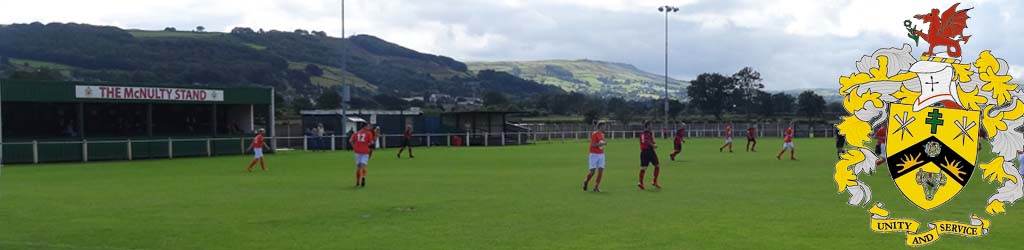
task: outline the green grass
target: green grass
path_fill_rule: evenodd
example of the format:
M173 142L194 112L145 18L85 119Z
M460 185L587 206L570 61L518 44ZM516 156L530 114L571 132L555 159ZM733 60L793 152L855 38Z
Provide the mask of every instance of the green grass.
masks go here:
M213 32L203 32L181 31L144 30L128 30L128 32L137 38L168 38L172 37L179 38L205 38L212 37L224 34L225 33Z
M72 70L77 68L75 67L62 64L42 61L22 59L10 58L10 64L18 66L27 66L31 68L48 68L56 70Z
M661 96L661 88L664 78L656 74L645 72L629 65L587 60L545 60L543 61L494 62L467 62L470 71L478 71L486 69L509 72L523 78L558 87L564 90L587 93L625 93L626 98L656 98ZM572 73L572 79L561 79L559 75L551 74L548 70L548 66L559 68L568 72ZM674 91L684 88L688 83L670 78L670 88ZM603 82L600 78L606 78L613 79L612 83ZM583 82L583 85L575 81Z
M42 61L22 59L10 58L10 63L19 69L24 70L30 70L46 68L58 71L62 75L65 77L70 77L73 70L77 70L78 68L71 66L63 64Z
M867 208L846 206L847 194L837 194L832 178L835 155L831 139L797 139L799 162L773 159L782 141L764 137L758 153L718 153L719 139L694 139L685 144L681 161L668 161L668 147L658 150L663 162L661 191L640 191L635 188L638 156L636 140L613 140L608 147L608 167L601 193L582 192L579 187L586 168L586 142L580 141L546 143L526 146L458 148L416 148L417 159L395 159L393 150L379 150L369 164L369 185L364 190L350 187L354 182L351 152L286 152L268 156L269 172L245 173L248 156L4 167L0 182L0 249L866 249L905 249L903 234L876 234L869 231ZM874 189L875 200L884 200L895 218L913 218L925 223L938 219L966 221L970 213L984 214L982 208L995 186L982 182L978 171L966 189L955 200L926 215L908 203L896 190L885 171L863 179ZM1008 207L1008 214L993 217L990 235L972 239L946 235L930 249L1017 249L1024 211L1017 207Z
M268 47L252 43L244 43L242 44L250 48L257 50L266 50L267 48Z
M377 90L376 86L349 72L343 70L337 67L334 67L321 64L315 64L323 70L323 76L311 76L310 79L313 84L325 87L331 87L341 85L343 78L346 83L354 86L358 88L361 88L373 91ZM299 70L305 70L306 66L312 63L296 62L288 62L288 69Z

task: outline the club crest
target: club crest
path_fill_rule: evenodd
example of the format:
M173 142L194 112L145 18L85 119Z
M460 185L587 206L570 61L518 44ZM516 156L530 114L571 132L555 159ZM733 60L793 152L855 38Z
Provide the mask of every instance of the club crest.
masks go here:
M1020 128L1024 126L1024 95L1009 75L1008 63L984 49L974 58L964 58L961 48L972 37L964 35L971 8L962 9L956 3L942 11L936 9L917 15L903 23L916 45L922 40L929 44L916 57L913 48L909 43L897 48L883 48L861 58L856 64L858 72L839 78L840 92L844 97L843 106L849 115L842 117L837 127L852 149L847 151L836 164L833 178L840 193L849 193L848 205L869 206L870 227L873 232L886 233L899 232L905 234L907 246L921 246L934 243L944 235L979 237L988 233L990 221L967 211L951 211L941 205L954 201L973 179L975 170L980 168L982 181L1001 185L985 204L978 204L990 217L1006 212L1006 206L1024 196L1024 186L1013 160L1024 144ZM969 220L964 222L940 220L924 224L908 218L894 218L884 206L886 202L908 203L927 213L937 210L958 213ZM890 178L905 199L882 201L872 199L872 189L861 178ZM996 157L978 157L983 144L989 145ZM867 176L883 165L888 171L888 176L880 175ZM917 30L918 25L927 26L927 30ZM875 151L868 145L877 141Z

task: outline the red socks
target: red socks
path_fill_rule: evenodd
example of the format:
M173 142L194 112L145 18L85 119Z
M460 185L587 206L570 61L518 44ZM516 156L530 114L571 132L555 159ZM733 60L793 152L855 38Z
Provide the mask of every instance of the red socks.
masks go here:
M660 174L660 167L656 166L654 169L653 180L654 183L656 183L658 182L658 178Z
M646 170L645 169L641 169L639 175L639 183L641 183L642 185L643 182Z
M266 170L264 162L264 159L262 158L260 158L259 161L261 168L263 171L267 171Z
M248 167L248 171L250 172L254 169L253 168L257 162L257 159L253 159Z
M359 185L361 181L361 178L365 176L366 175L365 171L365 167L364 169L357 168L356 171L356 185Z

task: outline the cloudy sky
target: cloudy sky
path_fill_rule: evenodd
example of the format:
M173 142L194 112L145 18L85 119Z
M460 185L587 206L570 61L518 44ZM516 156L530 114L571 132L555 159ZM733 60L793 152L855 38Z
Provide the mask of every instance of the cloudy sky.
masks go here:
M549 59L591 59L629 63L649 72L663 72L665 16L656 7L668 4L679 7L680 11L669 16L670 76L686 80L704 72L732 73L746 65L761 71L769 89L835 87L839 76L852 73L856 59L881 47L898 47L911 41L902 25L903 21L934 8L944 9L958 1L824 0L542 0L347 0L347 34L370 34L422 52L445 55L464 61L540 60ZM30 1L5 1L0 8L0 23L71 22L120 26L124 28L159 29L170 26L183 30L201 25L212 31L227 31L236 26L284 30L323 30L334 36L341 35L340 0L90 0L34 0ZM963 49L966 60L973 61L979 52L986 49L1011 62L1011 74L1021 78L1024 62L1024 49L1012 46L1024 38L1024 29L1017 18L1024 10L1021 1L1003 0L963 1L961 8L973 8L966 33L973 36ZM927 47L915 47L916 54Z

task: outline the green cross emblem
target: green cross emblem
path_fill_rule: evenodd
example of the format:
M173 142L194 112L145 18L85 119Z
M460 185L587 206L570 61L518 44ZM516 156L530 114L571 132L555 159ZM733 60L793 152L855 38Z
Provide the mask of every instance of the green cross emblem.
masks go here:
M938 109L933 109L933 111L929 113L928 112L928 117L929 118L925 119L925 123L931 125L931 131L930 129L931 134L933 134L937 133L937 127L943 125L944 121L940 118L942 118L942 114L940 113Z

